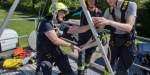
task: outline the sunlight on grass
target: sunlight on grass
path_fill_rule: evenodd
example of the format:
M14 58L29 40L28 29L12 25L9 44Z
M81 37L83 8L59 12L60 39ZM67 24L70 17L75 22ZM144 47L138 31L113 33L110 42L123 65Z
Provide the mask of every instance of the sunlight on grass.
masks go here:
M12 15L11 18L11 19L16 18L28 18L33 15L24 15L24 13L15 11ZM8 13L8 10L6 9L0 9L0 14L1 12L0 19L4 19ZM34 17L33 16L33 18L34 18Z
M71 50L71 48L69 47L61 47L62 50L70 52Z
M34 20L29 20L31 21L27 20L17 20L15 21L9 21L6 27L7 28L15 30L18 34L18 36L28 35L33 31L35 27L34 26ZM25 15L21 12L17 12L15 11L11 17L11 19L25 18L29 18L33 15ZM19 41L21 47L27 47L28 45L28 37L24 37L26 38L20 38ZM0 10L0 14L1 12L0 19L0 20L5 19L5 18L7 14L7 10L1 9ZM1 26L3 22L0 22L0 26ZM34 18L33 16L32 18Z
M135 42L137 44L141 42L141 41L136 39Z

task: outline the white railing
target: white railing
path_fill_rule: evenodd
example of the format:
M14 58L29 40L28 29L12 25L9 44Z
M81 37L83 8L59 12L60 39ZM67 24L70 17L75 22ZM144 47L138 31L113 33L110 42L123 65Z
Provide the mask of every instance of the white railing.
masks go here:
M12 21L21 20L34 20L35 29L37 26L38 18L18 18L16 19L11 19L8 21ZM5 20L0 20L0 21L4 21Z

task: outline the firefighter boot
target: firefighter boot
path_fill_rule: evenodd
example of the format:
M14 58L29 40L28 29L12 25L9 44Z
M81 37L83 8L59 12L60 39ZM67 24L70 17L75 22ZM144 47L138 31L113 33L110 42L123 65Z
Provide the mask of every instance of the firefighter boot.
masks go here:
M84 75L84 66L78 66L78 75Z
M78 70L78 75L84 75L84 70Z
M85 63L84 74L85 75L89 74L88 73L87 68L88 70L89 64Z

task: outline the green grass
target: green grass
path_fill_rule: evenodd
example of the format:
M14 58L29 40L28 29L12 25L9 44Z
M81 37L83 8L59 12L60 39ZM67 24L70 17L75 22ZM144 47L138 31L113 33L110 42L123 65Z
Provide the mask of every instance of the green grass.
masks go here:
M34 30L34 21L32 20L33 21L22 20L18 20L16 21L9 21L6 27L7 28L15 30L18 34L19 36L28 35ZM25 13L15 11L11 17L11 19L26 18L31 18L31 17L32 16L33 19L34 18L33 15L25 15L23 14ZM22 38L18 39L21 40L19 42L21 47L27 47L28 45L28 40L27 42L28 37L24 37L26 38ZM0 20L5 19L6 16L8 12L9 11L5 9L1 9L0 7L0 14L1 12L0 19ZM2 22L0 22L0 27L2 24Z
M69 47L61 47L62 50L66 51L71 52L71 48Z

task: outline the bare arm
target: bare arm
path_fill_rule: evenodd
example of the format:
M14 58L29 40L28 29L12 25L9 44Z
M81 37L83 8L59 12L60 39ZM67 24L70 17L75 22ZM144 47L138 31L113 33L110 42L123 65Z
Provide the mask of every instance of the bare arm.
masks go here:
M94 41L95 40L91 37L88 41L87 43L86 41L86 45L87 45Z
M78 47L73 45L73 48L72 45L72 44L61 39L57 37L56 32L53 30L49 30L51 31L47 31L45 34L55 45L62 46L66 46L71 47L73 50L76 49L80 50L80 48L78 48Z
M85 32L90 29L90 26L88 25L84 26L79 26L81 27L77 26L71 26L67 32L68 33L81 33Z
M133 26L135 22L136 17L134 16L131 16L127 17L127 22L125 23L121 23L109 20L108 23L108 25L110 25L120 30L127 31L125 32L130 32L131 31Z
M91 37L85 44L80 46L80 48L82 48L94 41L95 40Z
M104 17L96 18L94 19L94 23L97 25L105 26L106 25L111 25L111 26L116 28L117 29L124 31L129 32L131 31L135 22L137 9L137 6L135 2L130 2L128 6L127 16L126 14L127 18L126 16L126 23L121 23L110 20L106 19L109 18L107 17L112 15L109 14L109 10L108 8L105 12Z
M110 20L106 19L102 17L98 17L94 18L94 23L96 26L100 25L102 29L106 26L104 25L110 25L120 30L127 31L125 32L130 32L131 31L133 26L135 22L136 17L134 16L131 16L127 17L127 22L125 23L121 23Z
M57 37L56 32L53 30L51 30L45 33L45 34L55 45L62 46L70 46L72 44L70 43L69 43Z

